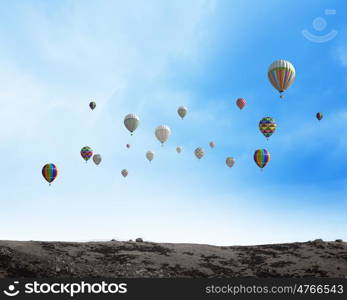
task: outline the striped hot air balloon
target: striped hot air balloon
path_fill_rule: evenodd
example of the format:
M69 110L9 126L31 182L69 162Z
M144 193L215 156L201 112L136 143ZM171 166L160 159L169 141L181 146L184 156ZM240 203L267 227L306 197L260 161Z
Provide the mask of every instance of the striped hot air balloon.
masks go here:
M171 129L166 125L159 125L155 130L155 135L157 138L161 143L163 146L163 143L167 141L171 134Z
M254 156L254 160L256 163L261 169L265 167L270 160L270 153L265 149L259 149L255 151Z
M241 110L245 107L246 103L246 100L243 98L239 98L236 100L236 104L240 109Z
M279 91L280 93L280 98L284 98L283 97L282 93L290 87L294 80L296 74L294 66L288 61L284 60L277 60L271 64L268 70L268 78L273 87Z
M51 185L51 182L53 182L57 176L58 174L58 170L55 164L51 163L49 163L45 165L44 166L42 169L42 174L46 181Z
M83 159L87 162L93 155L93 150L88 146L86 146L81 149L80 153Z
M275 132L277 125L273 119L274 118L269 117L265 117L261 119L259 123L259 129L261 132L267 139Z

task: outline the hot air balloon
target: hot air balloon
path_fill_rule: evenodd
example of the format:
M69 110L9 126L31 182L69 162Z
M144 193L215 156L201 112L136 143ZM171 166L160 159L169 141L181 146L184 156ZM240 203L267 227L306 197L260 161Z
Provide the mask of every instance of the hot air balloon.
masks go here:
M256 163L261 169L265 167L270 160L270 153L265 149L259 149L255 151L254 156L254 160Z
M319 121L323 118L323 114L320 112L319 111L316 115L316 117Z
M265 117L261 119L259 123L259 128L263 135L267 138L269 138L275 131L277 126L274 120L270 117Z
M155 135L157 138L162 144L167 141L171 133L171 131L169 127L165 125L161 125L157 127L155 131Z
M99 165L102 160L102 158L100 154L96 154L93 156L93 160L96 165Z
M154 156L154 152L150 151L149 150L146 154L146 157L149 161L150 162L153 160Z
M127 177L128 173L127 169L123 169L121 172L121 173L124 178Z
M209 144L210 147L213 148L215 147L215 144L212 140Z
M82 157L86 162L91 158L93 154L93 150L90 147L86 146L81 149L80 153Z
M177 147L176 149L177 153L181 153L182 149L181 147Z
M246 100L243 98L239 98L236 100L236 104L240 109L241 110L245 107L246 103Z
M280 98L284 98L283 97L282 93L290 87L293 82L295 78L295 69L293 65L288 61L284 60L277 60L271 64L268 70L268 78L270 82L276 90L277 89L280 93Z
M96 103L93 101L89 103L89 108L90 106L91 110L94 110L96 106Z
M188 111L188 109L186 107L182 106L180 107L179 107L177 111L180 117L183 119L186 115Z
M135 131L139 124L139 117L134 114L129 114L125 116L124 120L124 124L127 129L131 132L131 134L132 136L134 131Z
M226 159L226 163L229 168L230 168L234 165L235 161L235 159L231 157L227 157Z
M42 174L46 181L51 185L51 182L53 182L57 176L58 174L58 170L55 164L51 163L47 164L46 163L42 169Z
M130 144L126 144L126 146L129 150L130 147Z
M194 152L196 157L199 159L200 159L204 156L204 152L203 148L199 147L197 148L196 148Z

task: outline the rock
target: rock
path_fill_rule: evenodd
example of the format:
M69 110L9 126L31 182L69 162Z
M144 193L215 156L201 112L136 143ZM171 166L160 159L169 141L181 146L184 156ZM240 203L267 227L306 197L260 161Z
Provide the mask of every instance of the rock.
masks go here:
M135 241L139 243L143 243L143 239L141 238L136 238L136 240Z
M340 243L344 242L343 241L342 239L336 239L335 242Z
M312 242L315 243L317 244L318 243L323 243L325 242L321 239L316 239Z

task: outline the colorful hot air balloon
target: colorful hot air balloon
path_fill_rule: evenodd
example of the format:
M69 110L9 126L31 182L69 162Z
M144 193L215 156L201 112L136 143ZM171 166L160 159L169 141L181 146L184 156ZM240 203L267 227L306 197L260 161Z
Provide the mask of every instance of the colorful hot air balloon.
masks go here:
M215 147L215 144L212 140L209 144L210 147L213 148Z
M180 117L183 119L186 115L188 111L188 109L186 107L182 106L180 107L179 107L177 111Z
M288 61L284 60L277 60L271 64L268 70L268 78L270 82L276 90L277 89L280 93L280 97L283 98L283 97L282 93L290 87L293 82L295 78L295 69L293 65Z
M259 123L259 128L263 135L267 138L269 138L275 131L277 126L274 120L270 117L265 117L261 119Z
M196 157L199 159L200 159L204 156L204 152L203 148L199 147L197 148L196 148L194 152Z
M127 169L123 169L121 172L121 173L124 178L128 176L128 170Z
M181 153L182 149L181 147L177 147L176 149L177 153Z
M254 156L254 160L256 163L261 169L265 167L270 160L270 153L265 149L259 149L255 151Z
M227 157L226 159L226 163L229 168L230 168L234 165L235 161L235 159L231 157Z
M139 124L139 117L134 114L129 114L125 116L124 120L124 124L127 129L131 132L131 136L132 135L134 131L135 131Z
M236 100L236 104L240 109L241 110L245 107L246 103L246 100L243 98L239 98Z
M155 135L157 138L162 144L167 141L171 133L171 131L169 127L165 125L161 125L157 127L155 131Z
M94 110L96 106L96 103L92 101L92 102L89 103L89 108L90 106L91 110Z
M86 162L91 158L93 154L93 150L90 147L86 146L81 149L80 153L82 157Z
M316 115L316 117L319 121L323 118L323 114L320 112L319 111Z
M93 156L93 160L96 165L99 165L101 163L102 159L101 155L100 154L96 154Z
M154 152L150 151L149 150L146 154L146 157L149 161L150 162L153 160L154 156Z
M126 144L126 146L129 150L130 147L130 144Z
M51 185L51 182L53 182L57 176L58 174L58 170L55 164L51 163L44 165L44 167L42 169L42 174L46 181Z

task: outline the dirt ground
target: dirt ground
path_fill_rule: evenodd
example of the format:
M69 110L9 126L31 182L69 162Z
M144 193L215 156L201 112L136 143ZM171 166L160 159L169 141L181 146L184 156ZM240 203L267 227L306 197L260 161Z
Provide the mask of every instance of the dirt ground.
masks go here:
M118 241L77 243L73 242L10 241L0 241L0 278L25 277L63 277L78 278L83 277L136 278L222 277L347 277L347 243L340 240L333 242L326 242L319 239L311 242L299 243L276 244L253 246L236 246L224 247L196 244L178 244L143 242L122 242Z

